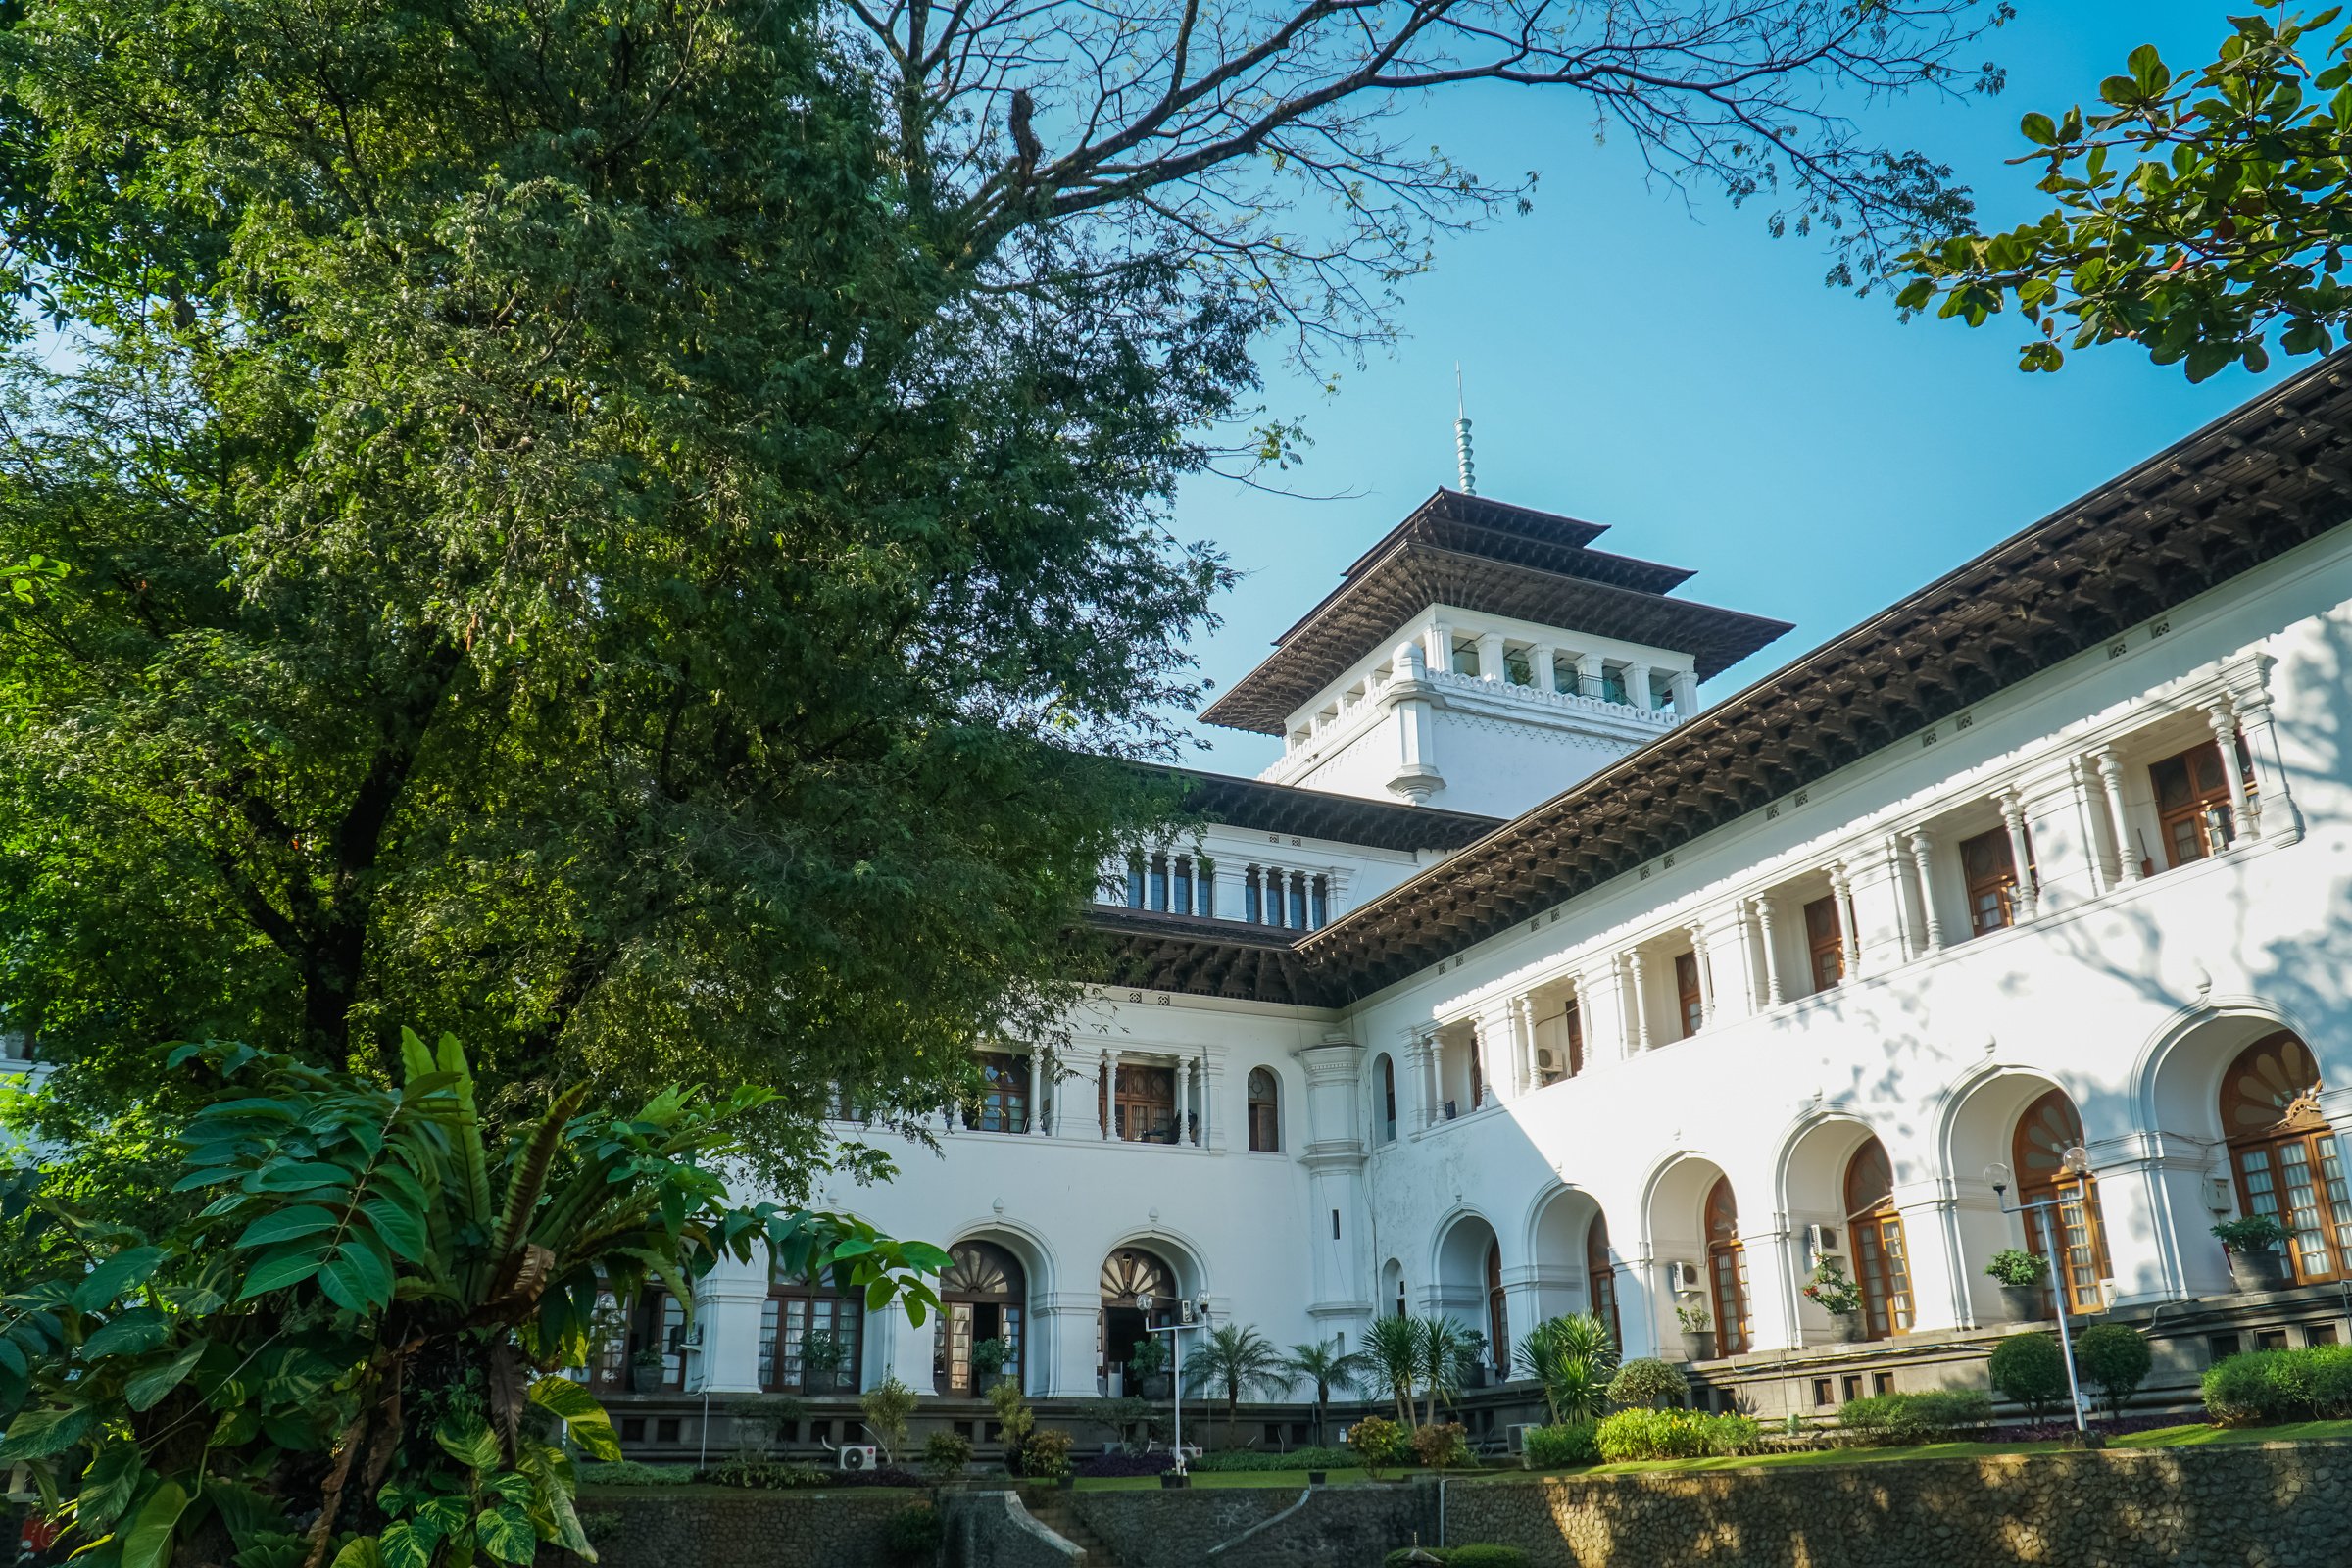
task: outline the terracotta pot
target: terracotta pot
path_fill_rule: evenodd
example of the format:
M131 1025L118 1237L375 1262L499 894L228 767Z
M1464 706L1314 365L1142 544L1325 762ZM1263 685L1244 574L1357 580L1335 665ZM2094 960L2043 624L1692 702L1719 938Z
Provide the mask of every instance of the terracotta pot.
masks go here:
M2241 1292L2258 1293L2283 1290L2291 1282L2287 1256L2273 1248L2255 1251L2228 1250L2227 1254L2234 1288Z
M2037 1285L2018 1285L2002 1284L1999 1289L2007 1322L2015 1323L2029 1323L2040 1321L2047 1316L2043 1303L2043 1289Z

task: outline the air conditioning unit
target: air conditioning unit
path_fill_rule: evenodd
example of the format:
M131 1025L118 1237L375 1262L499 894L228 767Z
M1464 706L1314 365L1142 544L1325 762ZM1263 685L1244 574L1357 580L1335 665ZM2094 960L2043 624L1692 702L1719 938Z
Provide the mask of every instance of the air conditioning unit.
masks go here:
M1674 1260L1669 1263L1669 1287L1674 1292L1697 1292L1703 1288L1703 1276L1697 1264L1683 1260Z
M1506 1448L1510 1454L1522 1454L1525 1450L1525 1435L1539 1425L1534 1422L1508 1425L1505 1430Z
M861 1472L875 1470L878 1462L878 1447L871 1446L844 1446L838 1451L838 1468L846 1472Z
M1805 1233L1805 1245L1808 1251L1815 1259L1839 1252L1839 1238L1836 1227L1824 1224L1815 1223L1807 1225Z
M1559 1070L1558 1054L1551 1049L1539 1047L1536 1053L1536 1059L1539 1070L1546 1072Z

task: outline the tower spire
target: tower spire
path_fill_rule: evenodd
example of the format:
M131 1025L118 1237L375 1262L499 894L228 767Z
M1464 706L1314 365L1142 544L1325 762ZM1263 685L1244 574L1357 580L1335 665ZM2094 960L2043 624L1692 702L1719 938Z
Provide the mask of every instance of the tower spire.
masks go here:
M1457 389L1457 416L1454 426L1456 440L1457 473L1460 491L1468 495L1476 495L1475 467L1472 445L1472 422L1466 417L1466 408L1463 397L1461 368L1458 360L1455 367Z

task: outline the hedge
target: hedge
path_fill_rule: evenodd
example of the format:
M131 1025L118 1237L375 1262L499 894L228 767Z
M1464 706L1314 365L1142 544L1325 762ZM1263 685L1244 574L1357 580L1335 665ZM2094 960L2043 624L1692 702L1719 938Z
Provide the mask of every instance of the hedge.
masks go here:
M1761 1429L1754 1419L1731 1414L1715 1415L1677 1409L1632 1409L1616 1412L1597 1424L1596 1442L1601 1459L1607 1462L1732 1455L1752 1450L1760 1441Z
M1358 1455L1349 1448L1335 1446L1306 1446L1284 1453L1247 1449L1232 1449L1209 1452L1190 1461L1187 1469L1197 1473L1352 1469L1361 1464Z
M2323 1346L2292 1349L2258 1350L2225 1358L2207 1370L2202 1381L2203 1401L2211 1418L2226 1425L2249 1425L2352 1415L2352 1346Z
M640 1487L686 1484L695 1481L695 1468L687 1465L659 1465L626 1460L604 1462L578 1462L575 1466L576 1479L579 1486Z
M1589 1420L1532 1428L1523 1435L1524 1453L1530 1465L1539 1468L1595 1464L1600 1457L1597 1440L1598 1422Z
M1466 1544L1451 1547L1403 1547L1390 1551L1384 1560L1384 1568L1418 1568L1412 1560L1416 1552L1435 1558L1446 1568L1528 1568L1528 1556L1524 1550L1512 1546L1489 1544Z
M1953 1390L1907 1394L1888 1394L1850 1400L1839 1410L1839 1428L1866 1442L1881 1446L1905 1446L1946 1441L1982 1431L1992 1423L1992 1403L1988 1394L1973 1390Z

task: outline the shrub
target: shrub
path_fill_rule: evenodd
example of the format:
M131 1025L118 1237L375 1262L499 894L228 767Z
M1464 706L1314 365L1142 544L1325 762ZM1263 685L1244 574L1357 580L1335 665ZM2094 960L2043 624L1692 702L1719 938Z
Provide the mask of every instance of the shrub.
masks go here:
M1324 1470L1351 1468L1358 1464L1358 1456L1350 1448L1332 1446L1307 1446L1281 1453L1249 1449L1228 1449L1204 1454L1189 1463L1188 1468L1196 1472L1262 1472L1299 1470Z
M1537 1469L1598 1463L1599 1455L1596 1438L1598 1422L1588 1420L1531 1429L1523 1435L1524 1451L1529 1464Z
M2352 1415L2352 1346L2328 1346L2292 1349L2261 1350L2225 1358L2206 1371L2201 1392L2208 1414L2223 1425L2244 1425Z
M920 1476L899 1467L885 1466L869 1471L844 1472L806 1464L732 1461L694 1472L691 1479L707 1484L754 1490L834 1489L863 1487L919 1487L925 1484Z
M1527 1568L1528 1558L1525 1550L1504 1544L1472 1543L1453 1547L1445 1553L1446 1568Z
M1984 1271L2004 1286L2023 1287L2040 1285L2047 1272L2047 1262L2034 1252L2020 1249L2006 1249L1992 1253Z
M1162 1474L1173 1467L1174 1453L1160 1451L1143 1454L1121 1452L1092 1455L1076 1460L1072 1470L1080 1477L1131 1477ZM1203 1455L1201 1461L1194 1461L1190 1468L1206 1468L1204 1461L1214 1455Z
M1040 1429L1030 1435L1021 1450L1023 1475L1041 1479L1056 1479L1069 1472L1074 1442L1070 1433L1060 1429Z
M1018 1384L1008 1378L990 1385L987 1396L998 1419L1004 1459L1007 1469L1017 1474L1022 1471L1022 1451L1034 1426L1034 1415L1022 1396Z
M1884 1446L1903 1446L1946 1441L1989 1427L1992 1417L1991 1397L1982 1391L1956 1390L1878 1396L1849 1401L1839 1412L1840 1427L1868 1442Z
M882 1449L886 1461L894 1464L907 1445L907 1422L917 1406L917 1396L912 1389L892 1374L859 1397L859 1407L867 1430Z
M1412 1436L1412 1447L1421 1464L1430 1469L1441 1471L1469 1462L1471 1456L1464 1428L1458 1423L1434 1423L1416 1428Z
M2288 1240L2287 1232L2276 1218L2267 1214L2251 1214L2217 1223L2210 1227L2211 1232L2230 1251L2250 1253L2277 1248Z
M918 1501L899 1510L889 1521L885 1535L885 1551L890 1561L907 1568L930 1562L936 1557L944 1538L944 1522L938 1509L927 1502Z
M626 1460L606 1462L581 1462L576 1465L576 1477L581 1486L638 1487L685 1484L695 1480L694 1467L679 1465L659 1465Z
M1752 1449L1760 1440L1761 1428L1752 1418L1736 1415L1714 1415L1685 1410L1637 1408L1616 1412L1599 1423L1594 1438L1601 1458L1607 1462L1732 1455Z
M2135 1328L2122 1323L2102 1323L2084 1329L2075 1342L2076 1364L2082 1377L2097 1388L2110 1416L2119 1416L2123 1405L2144 1381L2152 1365L2152 1353L2145 1337Z
M1663 1360L1655 1358L1637 1358L1622 1365L1608 1386L1608 1397L1618 1405L1628 1408L1652 1408L1665 1399L1686 1397L1689 1388L1688 1380L1678 1368Z
M972 1458L973 1446L970 1441L953 1430L941 1430L932 1433L925 1443L922 1455L924 1472L936 1481L944 1481L961 1475Z
M2064 1401L2067 1391L2066 1362L2055 1336L2045 1333L2035 1332L2008 1337L1992 1351L1987 1368L1993 1387L2006 1397L2026 1407L2031 1416L2037 1420Z
M1366 1417L1354 1423L1348 1431L1348 1446L1358 1457L1366 1471L1377 1478L1383 1469L1400 1461L1407 1450L1407 1439L1402 1427L1393 1420L1381 1417Z

